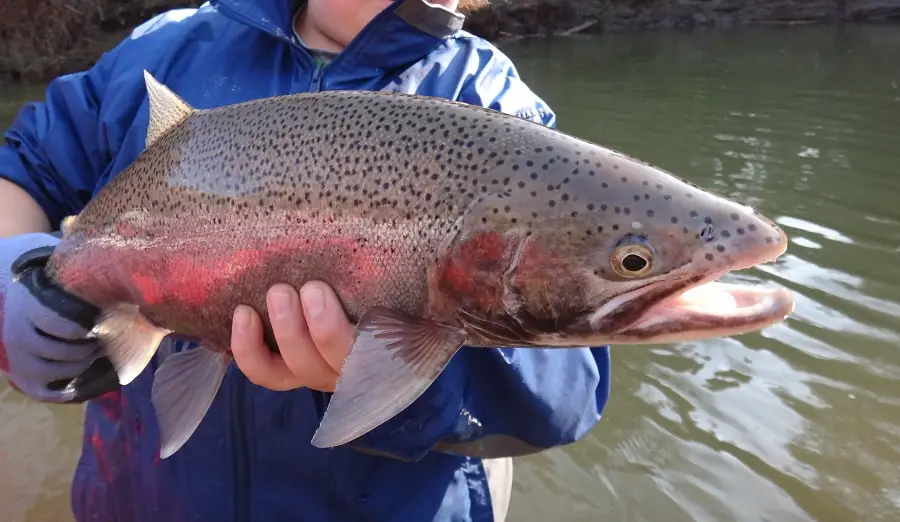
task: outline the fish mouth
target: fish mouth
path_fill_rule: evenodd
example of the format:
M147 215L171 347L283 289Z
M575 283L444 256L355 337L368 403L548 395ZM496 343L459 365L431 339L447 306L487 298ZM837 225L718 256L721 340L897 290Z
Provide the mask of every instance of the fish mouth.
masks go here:
M657 303L632 324L614 334L615 342L623 344L669 343L738 335L762 329L783 320L793 312L794 304L793 294L783 287L773 288L725 283L713 280L689 288Z
M614 342L624 344L671 343L737 335L759 330L784 320L793 312L795 302L793 294L787 288L720 282L721 278L730 273L775 261L785 252L787 240L780 245L758 253L726 268L710 270L704 275L687 276L693 269L689 266L682 269L682 276L652 284L642 289L631 304L643 310L636 319L613 334Z

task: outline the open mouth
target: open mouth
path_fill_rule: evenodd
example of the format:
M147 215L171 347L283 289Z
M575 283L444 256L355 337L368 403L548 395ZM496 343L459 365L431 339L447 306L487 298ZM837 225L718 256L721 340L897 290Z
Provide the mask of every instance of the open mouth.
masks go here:
M628 343L668 343L738 335L759 330L784 320L793 311L795 303L793 295L787 288L725 283L718 280L728 273L751 267L761 263L772 262L784 252L783 247L754 259L748 259L743 266L737 267L711 274L694 284L685 286L684 291L677 291L653 305L634 322L616 334L617 342Z
M794 310L794 299L792 293L788 289L749 286L712 281L691 288L661 302L623 332L629 337L645 339L652 338L654 342L668 343L741 334L761 329L783 320Z

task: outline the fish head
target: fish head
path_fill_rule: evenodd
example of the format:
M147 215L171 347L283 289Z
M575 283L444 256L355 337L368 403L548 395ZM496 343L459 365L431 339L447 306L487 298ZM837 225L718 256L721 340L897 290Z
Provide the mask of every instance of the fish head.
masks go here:
M573 148L557 147L558 155L529 161L539 175L527 174L517 190L483 208L475 215L481 219L471 225L492 231L499 237L516 239L514 252L509 248L503 273L494 276L503 280L503 313L486 314L479 322L463 311L469 324L474 324L485 337L499 342L565 347L591 345L664 343L736 335L760 329L784 319L793 309L793 298L786 289L720 283L716 280L731 272L776 260L787 248L786 234L774 223L750 207L719 196L643 162L611 150L578 141Z

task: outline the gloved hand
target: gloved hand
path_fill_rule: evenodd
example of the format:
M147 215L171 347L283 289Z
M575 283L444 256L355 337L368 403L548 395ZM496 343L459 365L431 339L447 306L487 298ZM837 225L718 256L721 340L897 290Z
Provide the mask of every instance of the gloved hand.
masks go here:
M35 233L0 239L0 374L5 374L13 387L34 399L45 402L61 403L84 402L119 387L116 374L108 359L102 356L98 343L88 335L99 312L96 308L66 293L46 278L43 269L59 238L51 234Z

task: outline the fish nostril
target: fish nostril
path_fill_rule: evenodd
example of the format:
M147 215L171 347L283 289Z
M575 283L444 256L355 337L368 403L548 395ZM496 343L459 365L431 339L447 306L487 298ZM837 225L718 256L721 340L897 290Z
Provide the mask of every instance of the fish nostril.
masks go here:
M713 241L716 237L715 231L715 227L711 224L705 224L701 229L699 233L699 237L703 239L707 242Z

